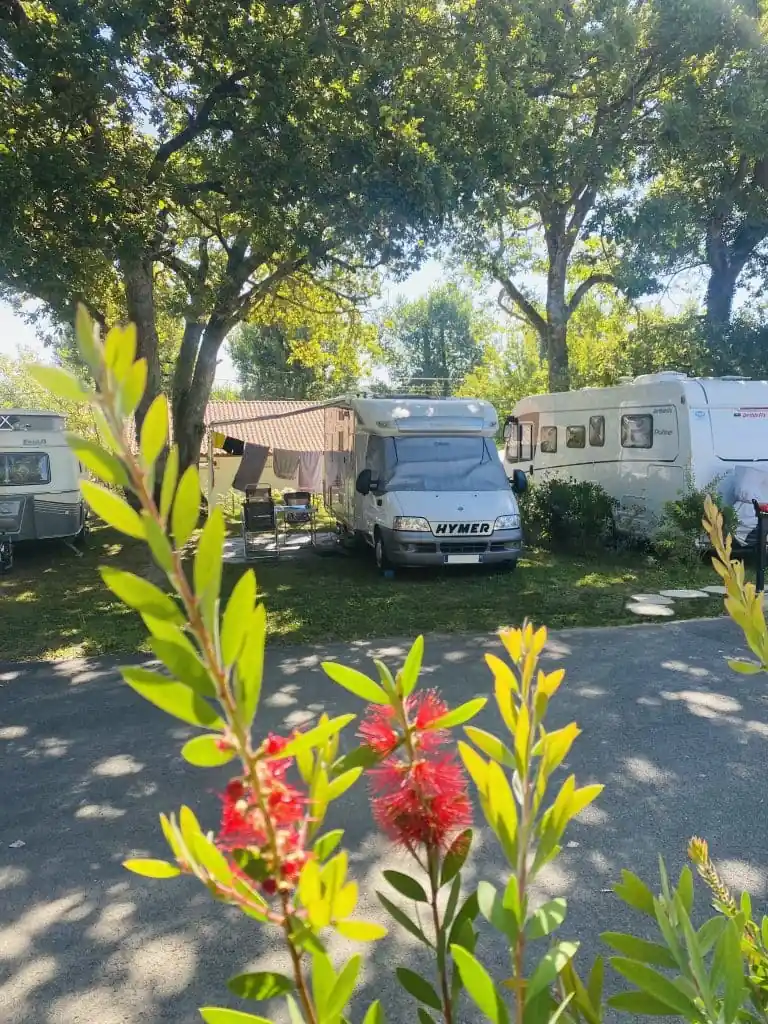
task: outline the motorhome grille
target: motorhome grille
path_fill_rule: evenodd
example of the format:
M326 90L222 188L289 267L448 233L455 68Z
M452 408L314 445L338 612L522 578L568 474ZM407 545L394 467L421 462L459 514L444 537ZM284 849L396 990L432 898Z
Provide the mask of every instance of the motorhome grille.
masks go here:
M440 552L446 554L480 554L488 551L488 542L483 543L464 543L460 544L444 543L440 544Z

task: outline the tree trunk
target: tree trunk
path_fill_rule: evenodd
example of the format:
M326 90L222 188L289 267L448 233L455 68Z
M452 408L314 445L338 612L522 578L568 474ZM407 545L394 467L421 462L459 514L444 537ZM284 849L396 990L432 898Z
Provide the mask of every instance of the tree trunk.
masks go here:
M711 267L711 272L707 287L706 300L706 313L705 320L708 333L715 339L729 326L737 279L742 267L735 268L728 258L716 266Z
M126 259L120 262L125 285L127 311L130 321L136 325L137 335L137 356L147 359L147 384L145 393L136 410L135 423L137 438L149 405L162 391L162 378L159 353L159 343L156 324L153 266L153 262L149 257L140 259Z
M549 386L551 392L567 391L570 387L570 374L567 342L568 308L566 297L567 271L569 251L560 239L553 239L549 237L548 241L549 257L546 304L546 330L544 339L549 371Z
M179 448L180 467L182 471L191 465L198 465L201 445L205 431L204 416L214 382L218 353L230 326L222 317L213 314L201 335L193 372L188 388L177 397L174 393L173 410L174 436Z

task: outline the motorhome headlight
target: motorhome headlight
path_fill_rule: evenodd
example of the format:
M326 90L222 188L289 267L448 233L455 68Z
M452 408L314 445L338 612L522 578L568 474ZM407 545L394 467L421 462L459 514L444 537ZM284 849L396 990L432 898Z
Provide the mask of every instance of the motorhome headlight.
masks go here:
M499 530L518 529L520 526L520 518L519 514L509 514L497 518L494 525L494 530Z
M18 515L21 503L18 501L0 501L0 515L5 516L14 516Z
M422 532L429 532L430 528L426 519L418 517L406 516L396 516L393 521L393 528L397 531Z

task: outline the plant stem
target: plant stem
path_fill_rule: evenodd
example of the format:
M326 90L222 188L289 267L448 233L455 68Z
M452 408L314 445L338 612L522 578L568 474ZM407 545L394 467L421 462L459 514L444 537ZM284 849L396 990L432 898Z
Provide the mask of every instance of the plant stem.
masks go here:
M294 976L299 996L304 1012L307 1024L319 1024L318 1019L307 985L302 966L301 955L290 937L290 910L288 893L282 892L281 897L284 912L283 927L286 944L291 958Z
M440 858L438 850L430 849L428 853L431 905L437 952L437 965L440 984L443 1015L446 1024L453 1024L453 1010L451 1000L451 991L448 976L443 925L440 919L438 902Z

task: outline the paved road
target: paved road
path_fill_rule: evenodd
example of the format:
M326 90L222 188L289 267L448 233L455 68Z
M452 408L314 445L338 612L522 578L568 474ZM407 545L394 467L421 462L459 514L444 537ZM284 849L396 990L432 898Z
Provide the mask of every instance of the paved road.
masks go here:
M129 855L165 855L156 815L189 801L212 828L216 822L216 796L225 777L191 770L176 753L188 732L134 696L107 665L68 665L0 669L0 1023L5 1024L193 1024L197 1006L228 1002L224 982L230 973L258 964L278 967L279 958L252 923L231 910L214 905L193 881L150 882L124 873L119 862ZM739 635L726 620L557 634L547 656L568 666L569 674L554 718L561 723L575 716L585 731L569 763L580 779L607 783L601 802L569 831L570 844L542 887L569 896L568 933L580 932L589 954L600 930L625 924L620 906L607 890L623 865L653 877L657 850L664 850L674 870L682 864L686 840L694 831L708 836L729 880L764 898L768 884L768 829L764 781L768 738L768 693L763 679L732 676L722 657L738 648ZM317 666L325 656L363 665L372 648L362 644L351 649L272 651L262 726L283 731L325 708L333 714L355 708L355 700L328 682ZM429 676L453 704L489 689L481 653L495 641L455 639L428 642ZM354 872L369 890L392 857L372 828L363 788L340 809L348 834ZM384 970L419 953L396 931L367 966L360 1005L382 995L390 1022L414 1017ZM503 868L492 845L482 842L474 865L480 878L500 879ZM403 648L393 644L382 653L397 663ZM482 948L501 963L503 950L489 942Z

